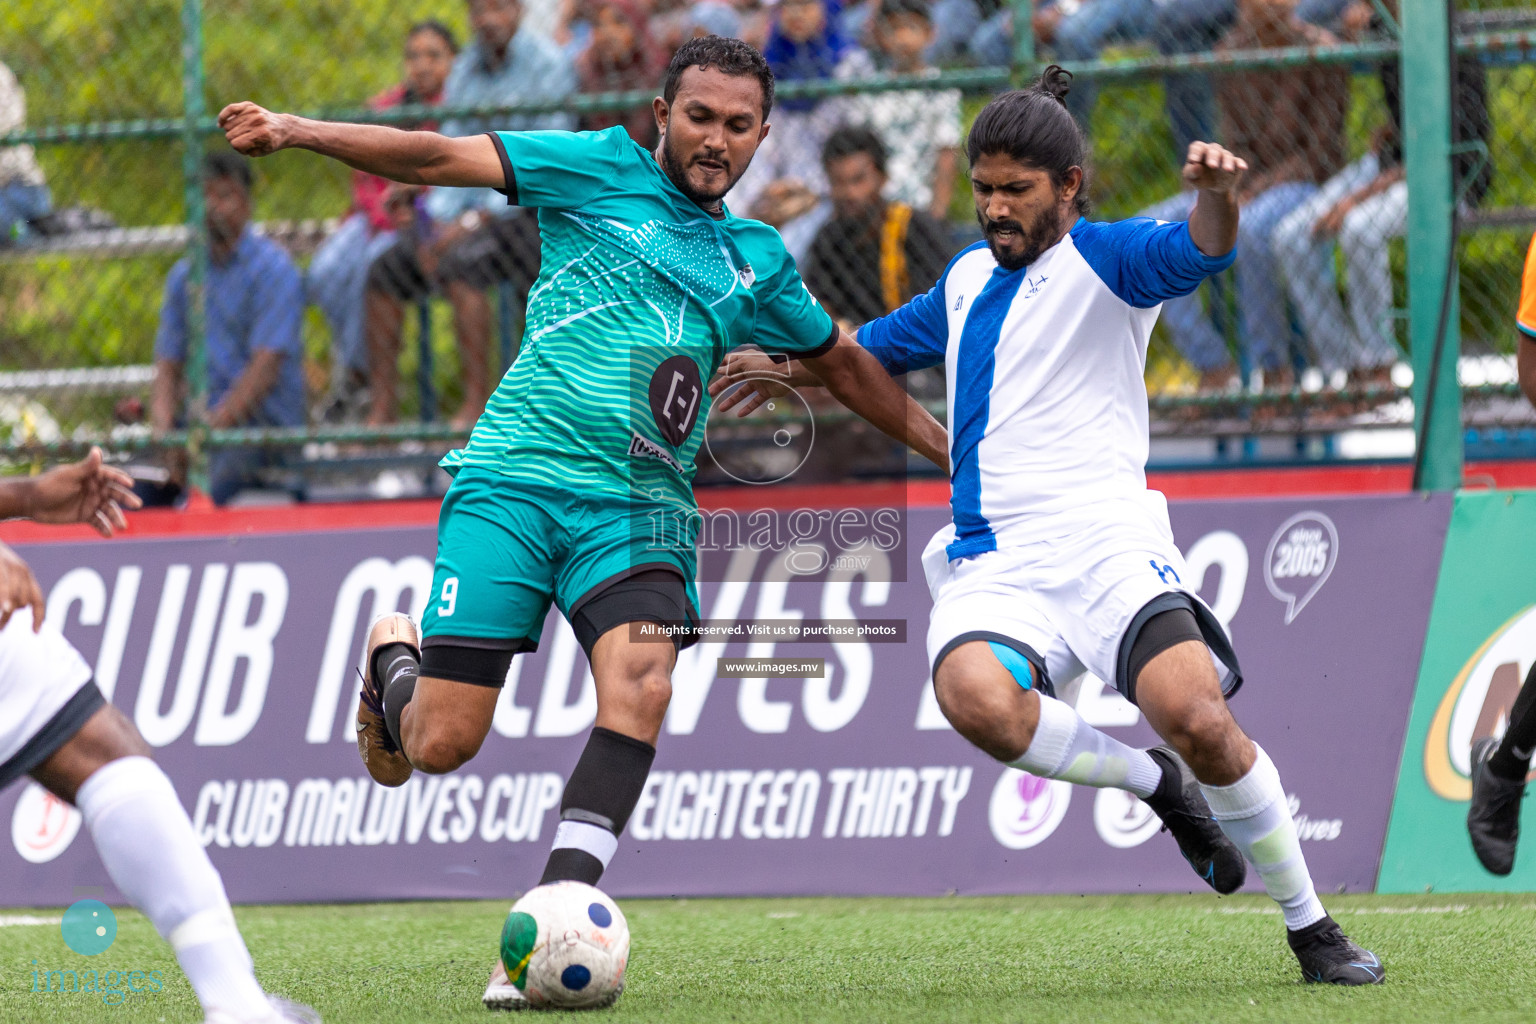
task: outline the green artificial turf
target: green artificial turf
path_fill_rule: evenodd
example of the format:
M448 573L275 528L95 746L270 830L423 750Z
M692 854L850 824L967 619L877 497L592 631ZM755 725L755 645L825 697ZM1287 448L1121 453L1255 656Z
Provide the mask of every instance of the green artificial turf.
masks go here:
M1014 1022L1277 1021L1373 1022L1536 1021L1536 895L1412 897L1338 896L1328 902L1350 935L1381 956L1389 972L1386 986L1356 991L1302 985L1273 906L1259 897L1166 896L626 901L633 942L626 992L616 1007L594 1015L600 1020L663 1022ZM315 1006L330 1024L423 1024L494 1019L477 1002L493 960L506 904L478 902L242 908L236 913L266 987ZM181 1022L201 1020L189 986L143 917L124 909L115 945L95 958L78 957L63 944L57 924L0 925L0 1022ZM163 972L165 987L106 1008L97 995L33 992L34 959L38 968ZM0 922L23 914L58 916L46 911L0 911Z

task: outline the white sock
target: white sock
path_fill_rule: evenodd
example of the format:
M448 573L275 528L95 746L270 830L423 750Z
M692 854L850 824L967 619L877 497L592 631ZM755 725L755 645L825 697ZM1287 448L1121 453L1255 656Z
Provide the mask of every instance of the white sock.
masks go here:
M162 937L169 942L205 1011L220 1010L239 1019L256 1019L274 1012L253 973L252 961L238 931L222 882L199 841L167 775L150 759L136 756L113 760L90 776L78 790L76 802L112 881L123 894L150 919Z
M1214 816L1223 831L1257 870L1269 895L1281 906L1287 928L1294 930L1319 921L1327 914L1315 893L1278 771L1269 756L1255 744L1257 759L1249 773L1228 786L1200 785Z
M1041 776L1098 788L1117 788L1127 790L1142 798L1152 796L1162 778L1162 769L1145 751L1119 742L1089 725L1066 703L1037 692L1040 705L1039 721L1029 747L1011 766Z

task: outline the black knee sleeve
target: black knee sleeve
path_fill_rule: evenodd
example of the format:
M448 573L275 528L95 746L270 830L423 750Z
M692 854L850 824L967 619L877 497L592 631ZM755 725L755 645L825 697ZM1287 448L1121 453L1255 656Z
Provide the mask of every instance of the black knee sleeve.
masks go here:
M1178 607L1156 613L1146 621L1133 641L1129 655L1128 676L1133 687L1144 667L1159 654L1176 645L1191 640L1204 643L1204 638L1193 612L1188 607Z

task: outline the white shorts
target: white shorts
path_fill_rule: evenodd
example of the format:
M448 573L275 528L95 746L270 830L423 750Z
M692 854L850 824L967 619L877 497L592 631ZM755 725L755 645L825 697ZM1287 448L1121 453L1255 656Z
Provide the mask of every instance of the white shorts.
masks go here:
M0 788L33 770L73 736L105 701L92 682L92 670L56 627L46 621L41 631L34 634L30 608L16 612L0 634Z
M1191 588L1184 559L1175 544L1165 513L1132 501L1099 502L1081 514L1053 516L1032 538L1021 538L1016 531L995 550L951 562L944 549L954 537L953 523L938 531L923 553L923 563L933 601L926 649L931 669L953 648L972 640L996 641L1015 650L1046 671L1042 687L1046 693L1088 671L1132 698L1134 681L1125 679L1129 645L1123 641L1154 613L1186 604L1193 611L1212 654L1225 693L1232 694L1242 681L1226 630Z

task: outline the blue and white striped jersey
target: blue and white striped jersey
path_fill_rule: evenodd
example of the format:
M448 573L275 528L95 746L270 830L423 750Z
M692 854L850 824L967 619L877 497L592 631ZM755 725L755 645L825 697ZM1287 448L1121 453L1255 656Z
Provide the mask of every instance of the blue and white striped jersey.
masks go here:
M993 550L1011 530L1026 535L1032 518L1105 500L1145 494L1149 411L1143 377L1148 340L1162 301L1192 292L1203 278L1231 265L1236 251L1215 259L1198 251L1185 224L1143 219L1098 224L1080 218L1065 237L1028 267L1011 273L998 265L983 241L958 253L934 288L896 311L861 328L857 339L894 375L943 363L947 372L954 540L947 548L951 560Z

